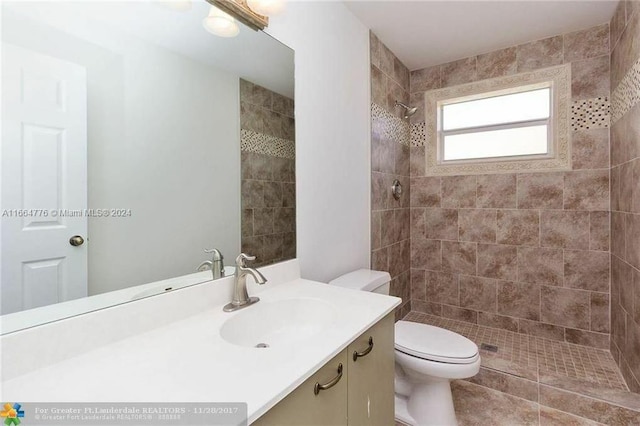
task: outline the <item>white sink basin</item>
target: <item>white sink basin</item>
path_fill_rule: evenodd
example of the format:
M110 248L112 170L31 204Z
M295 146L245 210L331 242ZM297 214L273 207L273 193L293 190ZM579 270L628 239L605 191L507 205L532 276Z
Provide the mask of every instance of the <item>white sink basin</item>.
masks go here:
M224 322L220 330L221 337L228 342L239 346L263 348L290 345L307 339L319 333L331 323L336 313L336 308L331 304L318 299L305 298L280 300L272 302L261 301L240 311L231 318Z

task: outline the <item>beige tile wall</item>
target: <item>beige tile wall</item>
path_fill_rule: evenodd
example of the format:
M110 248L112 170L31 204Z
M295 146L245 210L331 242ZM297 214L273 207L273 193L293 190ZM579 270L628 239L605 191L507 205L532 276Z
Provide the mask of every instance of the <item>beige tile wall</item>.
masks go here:
M258 257L253 265L260 266L294 258L296 254L295 165L295 159L278 157L258 152L243 151L241 153L241 200L242 206L241 229L241 251ZM271 136L290 141L295 139L294 105L292 100L241 78L240 84L241 116L240 114L241 129L253 131L258 134Z
M640 105L638 101L640 97L640 3L636 1L621 1L611 22L611 85L614 95L624 91L628 93L615 97L613 108L616 113L611 129L611 245L612 284L611 289L612 352L630 389L635 392L640 392Z
M609 347L609 134L606 125L588 126L572 133L572 172L522 173L469 176L429 177L424 174L424 146L412 146L410 159L411 189L410 237L411 243L411 309L418 311L568 342L604 348ZM412 104L422 108L412 119L414 127L424 121L423 100L424 91L566 63L570 63L572 70L572 98L574 102L609 97L609 23L595 27L528 43L421 70L412 71L410 75L410 96Z
M409 211L410 191L409 164L410 155L408 143L409 126L408 121L400 119L402 111L394 106L396 100L406 104L409 100L409 71L384 44L380 42L374 34L370 32L371 66L372 119L372 204L372 253L371 268L390 272L392 277L391 294L403 298L403 303L397 310L397 318L404 316L409 311L410 289L410 256ZM394 179L398 179L403 186L404 192L399 201L393 198L391 189Z

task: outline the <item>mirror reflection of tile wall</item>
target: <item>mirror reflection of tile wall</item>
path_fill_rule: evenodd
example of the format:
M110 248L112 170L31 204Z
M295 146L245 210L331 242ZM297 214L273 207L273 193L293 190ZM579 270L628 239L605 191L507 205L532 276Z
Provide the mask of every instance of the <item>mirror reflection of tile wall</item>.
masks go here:
M295 258L296 252L295 175L295 136L294 101L291 99L245 80L240 79L241 123L242 216L241 223L242 233L241 246L243 252L258 257L254 265L260 266Z

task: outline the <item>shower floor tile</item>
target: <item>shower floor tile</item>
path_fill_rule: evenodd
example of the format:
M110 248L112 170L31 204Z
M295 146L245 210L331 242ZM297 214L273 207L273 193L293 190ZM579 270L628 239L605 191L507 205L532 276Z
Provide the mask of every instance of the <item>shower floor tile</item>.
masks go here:
M484 344L497 346L497 352L481 349L482 365L479 374L472 378L452 381L451 385L456 412L460 426L512 425L557 426L590 426L599 425L622 426L640 425L640 395L629 391L611 354L605 350L581 346L445 318L422 313L410 312L403 319L441 327L458 333L473 341L480 347Z
M608 351L585 346L581 346L479 325L411 311L403 320L423 323L447 329L462 335L475 342L479 347L483 344L498 346L496 353L481 348L482 366L535 381L547 378L557 379L565 377L622 391L629 391L612 356Z

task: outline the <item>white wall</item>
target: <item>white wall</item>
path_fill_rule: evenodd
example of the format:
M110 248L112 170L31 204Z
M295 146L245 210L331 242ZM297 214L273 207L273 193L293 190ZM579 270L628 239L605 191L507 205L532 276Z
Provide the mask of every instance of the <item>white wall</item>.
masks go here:
M286 2L286 9L282 14L272 17L267 32L295 50L296 154L297 206L297 253L303 277L325 282L351 270L370 267L370 100L368 30L341 2Z
M204 248L217 247L228 256L227 263L232 264L233 256L240 251L240 161L239 138L239 84L238 77L156 46L105 28L88 27L81 38L4 11L3 16L2 40L51 56L82 65L88 69L88 178L89 208L111 208L132 209L130 218L90 218L87 238L89 257L89 295L96 294L192 273L201 261L211 256L203 253Z

